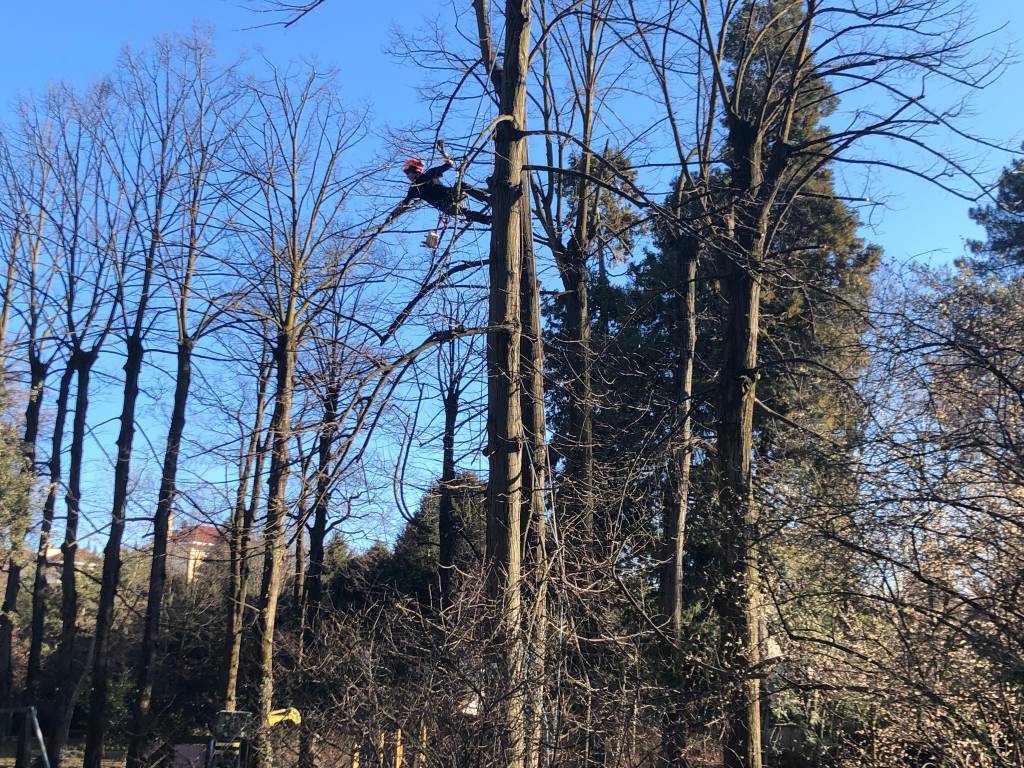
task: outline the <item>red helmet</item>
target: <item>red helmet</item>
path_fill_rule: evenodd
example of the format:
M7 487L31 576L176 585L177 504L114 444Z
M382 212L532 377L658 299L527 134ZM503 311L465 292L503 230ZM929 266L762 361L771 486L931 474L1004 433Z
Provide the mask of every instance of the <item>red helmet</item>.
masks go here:
M414 170L418 174L423 172L424 168L423 162L416 158L412 158L405 161L403 165L403 172L407 173Z

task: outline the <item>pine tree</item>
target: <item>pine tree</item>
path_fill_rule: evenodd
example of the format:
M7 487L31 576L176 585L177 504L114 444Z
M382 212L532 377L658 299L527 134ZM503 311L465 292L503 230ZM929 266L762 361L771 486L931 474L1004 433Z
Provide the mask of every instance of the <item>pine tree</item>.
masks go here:
M1024 267L1024 159L1019 159L1003 171L999 179L995 201L985 206L973 208L970 212L971 219L986 229L986 239L982 241L975 240L969 241L970 250L975 257L971 261L974 266L982 268Z

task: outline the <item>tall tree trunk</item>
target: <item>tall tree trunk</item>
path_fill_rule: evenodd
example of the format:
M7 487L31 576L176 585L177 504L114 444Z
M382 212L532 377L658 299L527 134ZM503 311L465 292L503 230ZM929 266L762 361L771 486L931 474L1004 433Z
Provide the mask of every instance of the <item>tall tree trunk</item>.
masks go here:
M292 592L293 604L300 624L299 633L299 659L300 665L305 637L304 626L305 621L304 596L306 561L305 529L308 516L307 502L305 498L305 494L301 494L296 503L296 522L295 553Z
M696 242L689 241L677 246L676 330L678 346L674 373L675 403L674 435L672 440L666 483L664 514L664 564L660 576L661 610L671 637L677 640L682 636L683 587L686 522L688 507L690 468L692 453L692 384L696 334L696 281L697 263Z
M42 676L42 652L44 643L47 588L46 578L52 530L61 477L63 438L69 404L71 384L75 372L69 360L60 378L56 397L54 422L52 430L50 456L48 464L49 486L42 513L32 589L31 622L30 640L25 683L25 705L39 705L39 688ZM30 760L25 738L19 738L17 768L27 768Z
M306 487L310 480L306 476L303 468L302 486L295 504L296 532L292 579L292 605L298 625L297 630L297 650L295 663L299 670L303 668L306 646L306 636L305 625L306 619L305 576L307 568L306 559L306 529L309 513Z
M12 531L10 551L6 563L7 579L0 617L0 706L8 707L13 704L14 688L14 673L12 656L17 600L21 585L22 553L30 510L26 509L18 515L25 521L20 531ZM14 293L15 269L19 255L21 238L20 217L15 216L15 225L10 234L4 289L0 311L0 368L6 369L8 360L7 332ZM30 395L26 410L26 434L30 428L29 411L35 402L41 402L42 392L35 389L35 371L30 362ZM35 451L35 433L29 448L27 433L23 448L26 464L22 472L30 471ZM35 417L35 431L38 432L38 412ZM45 367L42 374L45 380Z
M14 698L14 673L12 656L17 603L21 587L22 551L29 520L32 513L28 507L18 512L25 522L21 535L12 538L12 549L8 564L8 573L0 621L0 701L5 706L12 706ZM35 475L36 445L49 362L41 359L38 349L38 341L34 339L29 342L29 367L30 371L29 396L26 406L22 449L23 461L22 472L28 475ZM31 497L26 496L26 507Z
M599 511L596 495L596 471L594 451L593 323L591 302L589 264L591 260L600 189L590 178L594 171L593 143L594 105L599 74L598 59L600 28L606 17L594 1L580 11L579 25L588 24L577 59L573 58L571 67L578 72L578 90L572 113L579 117L581 152L571 184L576 198L569 203L574 216L567 243L558 230L552 210L547 211L549 234L563 290L560 300L563 313L559 350L565 368L566 426L559 442L565 458L564 470L559 477L556 514L571 558L567 561L568 577L587 583L603 570L611 553L612 522L605 504ZM572 660L575 678L586 681L574 722L584 724L573 728L572 738L580 743L580 759L585 765L598 766L605 764L605 735L589 724L596 714L596 698L604 683L598 679L605 665L601 659L604 649L592 640L602 632L597 620L602 610L592 594L580 625L578 652ZM563 178L556 183L563 188Z
M274 681L274 637L277 609L282 580L283 562L282 542L286 507L285 495L289 460L290 422L294 384L296 357L296 332L294 326L290 324L279 331L273 353L276 372L275 405L270 427L271 442L270 463L267 487L267 518L263 535L264 556L258 625L259 656L258 677L256 689L258 726L256 732L256 759L258 768L272 768L272 758L266 724L273 705Z
M191 338L179 340L177 348L175 392L165 451L154 523L154 539L140 659L138 663L127 764L128 768L141 768L145 763L146 747L152 703L155 666L166 577L166 558L176 490L176 479L181 444L186 422L187 408L192 372L191 366L193 343Z
M761 282L759 273L763 260L770 206L764 203L763 138L751 125L736 117L729 121L729 141L734 157L732 183L736 200L726 226L729 238L721 267L721 283L726 302L725 333L717 420L718 502L721 519L719 561L721 584L716 605L721 624L721 663L727 675L728 689L725 704L725 768L761 768L760 685L754 671L759 654L758 575L756 556L756 518L751 486L752 430L756 390Z
M107 709L110 661L110 639L114 621L114 609L123 562L121 552L123 536L127 519L127 503L139 386L145 353L144 342L148 305L158 249L160 245L161 202L166 188L162 186L158 191L154 220L143 265L142 280L129 334L126 339L125 377L114 476L110 531L104 553L99 600L94 637L94 649L89 714L83 764L84 768L101 768L108 713Z
M296 663L301 670L306 641L306 523L309 518L309 504L306 494L306 486L309 481L305 474L306 463L300 463L303 468L301 481L303 485L295 502L295 556L292 573L292 603L298 625L298 652Z
M575 229L563 258L562 277L566 293L565 335L567 372L569 378L569 431L563 488L559 494L568 510L570 539L579 559L577 567L586 572L605 559L610 551L610 523L604 512L597 513L595 501L593 414L594 402L592 372L593 357L588 264L590 244L590 195L596 193L587 182L592 166L591 152L584 150L580 165L584 177L578 181L578 207ZM587 718L594 718L595 695L603 687L599 678L603 648L585 638L581 644L583 669L578 671L587 677ZM604 766L606 749L603 732L598 727L588 727L584 736L587 743L585 763L594 766ZM597 637L601 631L596 619L599 609L595 603L583 623L586 638ZM589 147L592 117L591 89L588 89L584 117L584 144Z
M37 206L33 236L28 249L29 267L26 296L28 305L27 321L28 339L27 351L30 376L29 399L26 406L24 440L25 471L35 476L38 433L46 383L52 358L44 361L42 355L48 333L40 331L42 310L38 285L40 256L46 219L45 206ZM51 487L44 505L32 592L32 611L30 619L30 644L24 691L26 704L35 704L36 686L40 670L44 614L46 555L49 547L60 477L60 455L72 373L66 365L59 386L54 427L56 450L56 481L51 470ZM0 321L0 341L5 343L4 355L6 359L6 341L17 263L21 257L17 236L12 236L2 317ZM9 700L13 686L11 651L13 646L13 622L9 630L4 626L0 655L0 667L6 670L3 682L6 689L2 700ZM3 609L4 620L16 610L21 576L21 563L12 558ZM20 761L19 768L24 765L24 735L19 737L18 757ZM44 167L40 180L40 192L45 189L48 174ZM31 516L31 496L24 514L27 521ZM38 619L36 613L36 600L40 603Z
M770 223L782 192L792 155L790 141L803 80L801 72L810 60L810 39L817 3L808 2L805 22L801 26L798 50L786 92L777 108L782 116L778 124L764 120L764 112L752 122L736 111L742 94L733 92L733 104L727 111L727 141L730 157L731 209L726 222L727 242L721 282L727 303L718 417L718 501L722 522L720 556L722 587L718 590L721 627L721 662L730 680L725 710L725 768L762 768L761 712L762 706L758 666L760 651L760 599L757 518L752 489L753 413L756 397L761 279L768 247Z
M758 661L759 634L755 518L751 489L752 420L755 400L760 283L749 271L733 264L722 281L728 302L718 421L719 505L722 517L721 538L721 571L722 585L718 608L721 625L722 665L729 676L726 709L725 764L727 768L761 768L760 687L753 670Z
M543 724L543 710L546 693L547 602L546 555L546 497L548 478L548 463L545 420L543 339L541 323L540 290L532 239L532 213L530 209L530 194L522 197L521 225L523 229L522 296L522 407L527 455L524 459L524 510L522 514L526 608L524 627L527 645L525 720L526 730L524 768L539 768L544 741Z
M520 768L524 757L524 644L522 634L521 558L522 554L521 523L523 426L521 408L520 345L521 341L520 288L523 251L522 198L527 193L523 173L526 143L522 133L526 126L526 88L530 46L530 0L507 0L505 7L505 43L499 107L503 118L496 129L492 228L489 263L490 290L487 346L489 475L487 493L487 584L495 620L495 661L499 664L495 690L501 701L494 766Z
M110 531L104 553L99 600L94 638L94 648L88 724L83 764L84 768L101 768L106 727L110 656L109 642L114 620L114 605L119 584L122 564L121 547L126 520L127 502L132 446L135 429L135 415L144 350L142 336L134 332L126 341L125 383L113 487L113 504Z
M556 250L556 258L564 289L564 336L562 343L568 381L568 432L565 449L565 467L560 498L568 513L567 529L581 552L590 551L599 558L608 532L602 522L595 519L594 488L592 342L588 268L589 228L588 184L584 178L578 182L579 207L576 227L568 247ZM591 155L586 151L581 161L581 172L589 175Z
M69 361L62 373L58 387L49 461L49 486L43 508L32 595L31 634L26 680L27 699L31 703L36 701L35 694L41 672L42 650L45 628L46 579L52 527L55 516L57 499L60 487L64 428L69 406L70 390L75 371Z
M581 175L576 180L576 212L571 239L561 254L556 254L565 292L565 336L567 372L569 378L569 430L565 472L566 488L559 494L570 508L581 552L590 550L598 560L605 556L610 532L607 519L596 517L593 418L593 355L588 263L590 256L593 225L592 216L599 189L588 180L593 170L592 141L597 70L596 54L598 31L604 15L592 4L589 16L589 33L583 44L582 102L579 106L582 129L581 141L582 151L578 169Z
M685 662L680 652L683 635L685 533L688 507L692 445L692 383L696 336L696 285L698 246L694 240L687 239L677 245L676 326L678 349L676 368L674 374L676 409L675 424L677 431L672 443L666 480L664 515L663 565L660 576L661 610L670 644L665 654L670 661L671 698L662 735L662 761L665 766L688 766L686 755L686 715L688 675L683 667Z
M565 502L569 509L574 541L598 553L605 536L595 518L594 490L592 358L588 276L585 254L575 242L568 250L563 276L565 287L565 336L564 343L566 367L569 378L569 433L567 437L565 475Z
M338 420L340 386L336 380L329 380L324 397L324 410L318 435L316 483L310 534L308 564L304 573L303 602L301 608L303 612L302 645L305 649L320 641L320 624L323 595L323 575L324 557L331 492L331 468L333 448L339 428ZM310 724L303 722L300 733L299 768L312 768L315 764L315 734ZM333 377L333 368L328 366L327 377Z
M224 681L224 709L231 711L236 710L239 666L248 587L250 547L253 525L260 502L261 477L269 443L269 435L264 439L263 421L265 416L266 396L271 370L269 361L261 362L257 386L254 424L248 443L240 462L239 480L229 537L229 551L230 567ZM251 498L247 499L250 479L252 483Z
M460 386L457 376L453 375L449 381L447 390L443 396L444 424L442 439L442 467L439 486L439 535L438 578L441 607L446 608L452 604L453 592L452 580L458 532L458 523L455 507L456 490L454 486L456 478L455 438L460 399ZM454 359L454 343L451 350Z
M14 302L15 278L17 264L21 255L21 241L22 233L20 224L21 216L14 216L15 224L10 234L3 294L0 306L0 362L6 367L8 354L7 335L11 311Z
M61 573L61 632L56 653L56 666L57 672L54 698L56 714L51 729L48 751L52 765L56 768L60 763L85 669L78 665L75 658L78 627L77 555L78 545L78 529L81 505L81 483L84 446L86 434L91 370L99 354L99 347L86 350L77 347L72 353L70 364L75 371L76 391L66 500L67 514L64 539L61 549L63 559Z
M305 575L304 604L305 614L305 630L307 644L314 642L318 633L323 596L323 577L324 557L331 493L331 477L330 472L333 445L338 431L338 413L340 388L336 386L328 390L319 438L316 493L312 514L313 522L310 533L308 566Z

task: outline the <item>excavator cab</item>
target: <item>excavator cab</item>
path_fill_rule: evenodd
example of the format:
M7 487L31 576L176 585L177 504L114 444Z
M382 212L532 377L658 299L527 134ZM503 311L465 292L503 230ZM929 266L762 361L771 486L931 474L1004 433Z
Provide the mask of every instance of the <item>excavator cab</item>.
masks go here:
M256 718L252 712L223 710L218 713L207 748L204 768L249 768L252 762L251 755L251 730Z
M223 710L218 713L210 740L207 746L204 768L251 768L255 763L252 741L254 728L258 722L254 713L246 711L233 711ZM272 710L265 726L271 728L283 722L290 722L296 725L301 724L301 713L294 707Z

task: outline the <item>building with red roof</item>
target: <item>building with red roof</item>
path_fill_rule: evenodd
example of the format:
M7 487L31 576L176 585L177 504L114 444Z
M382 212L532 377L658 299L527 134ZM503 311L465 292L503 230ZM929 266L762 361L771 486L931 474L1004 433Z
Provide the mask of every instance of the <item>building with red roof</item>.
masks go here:
M191 583L204 568L220 563L226 562L228 550L227 541L223 533L217 526L209 524L198 524L172 531L168 539L167 562L167 570L169 574L184 578L187 583Z

